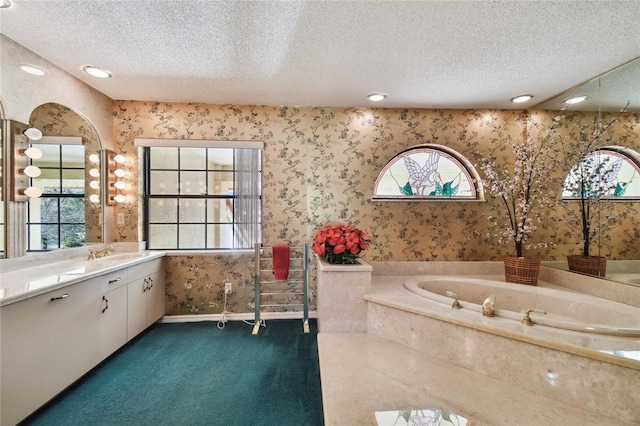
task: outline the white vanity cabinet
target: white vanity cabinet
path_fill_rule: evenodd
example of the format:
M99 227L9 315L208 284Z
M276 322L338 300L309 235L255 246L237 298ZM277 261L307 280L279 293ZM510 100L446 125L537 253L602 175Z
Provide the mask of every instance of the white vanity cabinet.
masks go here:
M127 342L127 299L128 269L124 268L94 279L101 287L100 312L100 345L99 349L100 355L100 361L104 359L121 347Z
M131 281L128 286L128 324L127 335L129 340L137 335L163 316L165 311L164 306L164 274L162 266L162 258L129 268L129 277Z
M130 266L112 267L104 273L46 293L26 298L0 307L0 425L14 425L23 420L121 347L129 340L164 315L164 277L163 258L155 255L150 259Z
M0 308L1 350L1 391L0 425L14 425L45 403L96 365L99 357L99 336L97 332L100 318L99 302L101 288L80 283L34 297Z

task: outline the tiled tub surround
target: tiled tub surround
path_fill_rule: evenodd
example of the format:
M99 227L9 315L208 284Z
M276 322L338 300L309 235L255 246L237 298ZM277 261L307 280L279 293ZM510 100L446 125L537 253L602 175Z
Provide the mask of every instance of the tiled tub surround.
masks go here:
M372 266L358 259L358 264L348 265L338 265L330 264L316 257L317 261L317 287L316 306L318 331L322 333L331 332L367 332L367 303L363 297L371 290L371 282Z
M4 259L0 261L0 307L54 290L69 286L87 279L108 273L112 270L135 265L155 258L164 257L165 253L157 251L135 251L137 245L122 243L110 244L114 249L111 255L88 261L89 249L96 251L106 248L106 244L98 244L87 247L68 249L63 249L40 254L35 254L13 259Z
M371 289L365 297L368 303L367 332L450 363L510 384L520 384L530 391L596 413L626 424L632 424L640 419L640 361L615 354L615 350L640 352L640 338L604 336L550 328L538 325L530 327L501 317L484 317L480 313L464 309L453 309L449 306L418 296L405 288L404 283L413 275L444 275L465 273L471 275L499 275L503 267L501 262L372 262L373 270ZM573 273L574 279L582 277ZM635 352L625 352L633 357Z

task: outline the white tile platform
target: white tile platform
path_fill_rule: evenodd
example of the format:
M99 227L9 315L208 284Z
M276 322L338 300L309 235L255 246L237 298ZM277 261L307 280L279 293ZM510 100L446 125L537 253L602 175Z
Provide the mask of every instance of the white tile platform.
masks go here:
M574 405L560 402L550 397L530 392L527 383L517 383L509 384L452 364L426 354L367 333L321 333L317 335L325 422L326 426L338 426L377 425L375 412L414 409L448 410L468 419L474 426L485 425L517 425L521 426L556 425L620 425L620 421L613 421Z

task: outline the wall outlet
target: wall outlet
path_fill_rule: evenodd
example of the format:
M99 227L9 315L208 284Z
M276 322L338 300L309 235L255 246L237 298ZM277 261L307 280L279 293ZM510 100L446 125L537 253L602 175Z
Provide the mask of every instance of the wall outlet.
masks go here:
M225 293L231 293L232 291L232 283L230 282L225 282Z
M117 216L117 224L120 225L124 225L125 223L124 213L118 213Z

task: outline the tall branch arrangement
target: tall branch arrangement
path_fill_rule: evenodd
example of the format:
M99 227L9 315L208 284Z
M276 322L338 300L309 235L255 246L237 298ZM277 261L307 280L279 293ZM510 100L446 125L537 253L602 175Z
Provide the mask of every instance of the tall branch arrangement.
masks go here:
M481 151L476 148L476 156L480 159L478 166L484 173L485 177L483 184L488 193L500 201L500 214L488 218L497 232L489 237L497 239L500 244L513 244L516 257L523 257L524 249L550 245L546 242L532 243L528 242L532 234L543 221L545 212L557 203L557 186L554 187L554 172L557 164L553 149L556 136L553 127L548 129L540 129L537 124L527 124L527 120L525 116L520 121L523 129L522 138L505 137L492 139L488 151Z
M568 122L572 123L561 138L561 155L559 159L562 167L568 174L563 186L563 192L568 195L577 203L563 203L563 207L567 210L565 221L570 229L580 230L578 237L583 256L590 257L593 250L594 242L601 234L609 231L618 221L629 213L629 206L622 206L613 209L613 205L602 200L603 196L616 195L616 183L612 180L616 165L601 159L597 152L598 148L616 144L610 131L626 108L618 116L603 120L600 115L596 115L592 121L586 123L575 115L571 116L559 115L554 118L554 123ZM578 213L574 214L576 204Z

